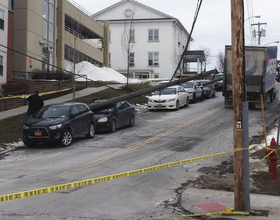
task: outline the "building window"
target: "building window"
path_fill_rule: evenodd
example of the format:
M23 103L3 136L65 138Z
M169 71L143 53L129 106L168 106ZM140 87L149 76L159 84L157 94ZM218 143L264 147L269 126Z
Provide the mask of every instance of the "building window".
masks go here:
M148 66L159 66L159 53L157 52L150 52L152 53L148 53Z
M4 57L0 56L0 76L3 76L3 58Z
M135 43L135 30L134 29L130 29L130 43Z
M2 10L0 10L0 29L4 30L4 11Z
M134 53L129 53L129 65L130 67L134 67L135 66Z
M65 57L64 58L69 61L73 63L78 63L83 61L87 61L91 63L96 66L101 67L102 65L101 63L86 55L82 53L67 45L65 45L64 48L65 54L64 52Z
M43 38L53 43L54 41L54 27L55 9L54 0L44 0L43 5Z
M159 41L159 30L157 29L150 29L152 30L148 30L148 36L149 34L148 38L148 41Z
M10 11L12 11L14 7L14 0L9 0L9 4L8 7Z

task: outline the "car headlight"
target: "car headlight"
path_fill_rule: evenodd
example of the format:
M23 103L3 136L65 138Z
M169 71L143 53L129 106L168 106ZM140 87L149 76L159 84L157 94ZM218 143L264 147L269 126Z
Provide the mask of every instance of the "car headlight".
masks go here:
M149 102L153 103L153 100L152 99L148 99L148 103Z
M175 100L175 98L171 99L169 99L168 102L176 101Z
M23 125L23 129L26 130L30 129L29 128L27 125Z
M49 128L52 130L58 129L62 128L62 124L57 124L59 125L50 126Z
M99 118L98 122L107 122L109 120L105 117L100 119Z

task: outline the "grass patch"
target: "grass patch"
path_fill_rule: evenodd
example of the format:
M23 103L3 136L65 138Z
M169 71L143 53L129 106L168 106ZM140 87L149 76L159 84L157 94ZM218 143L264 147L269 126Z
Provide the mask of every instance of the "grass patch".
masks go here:
M265 149L264 148L255 152L250 155L252 157L258 157L256 158L261 159L265 157Z
M23 130L23 125L25 122L25 114L23 114L9 118L1 120L1 124L6 126L0 126L0 135L1 133L0 140L0 146L6 143L10 143L19 141L22 137L23 133L22 128Z
M277 175L278 179L274 182L270 182L269 179L269 172L263 171L259 171L252 175L251 176L252 180L253 179L255 187L257 187L257 190L252 190L252 193L258 193L262 194L279 196L280 194L280 180L279 182L280 174L280 169L277 170Z

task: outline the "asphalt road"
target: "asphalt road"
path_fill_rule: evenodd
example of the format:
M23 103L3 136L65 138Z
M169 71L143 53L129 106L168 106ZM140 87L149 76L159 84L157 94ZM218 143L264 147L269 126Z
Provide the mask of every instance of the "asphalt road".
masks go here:
M40 145L35 148L24 148L14 151L0 160L0 183L1 195L34 189L98 177L147 167L232 150L233 142L233 111L223 107L223 100L220 91L215 98L192 104L177 111L159 111L142 113L137 116L135 127L121 129L114 133L97 134L94 139L89 140L82 138L76 139L70 147L62 148L52 145ZM182 209L180 202L180 189L195 179L210 167L220 164L224 160L231 156L229 155L207 159L115 180L63 191L1 203L0 208L0 219L41 219L45 220L56 219L115 219L119 220L130 219L154 219L160 217L171 220L174 215L186 214L186 210ZM263 132L261 110L249 110L249 134L251 138ZM266 119L267 125L272 123L278 115L279 101L267 104Z

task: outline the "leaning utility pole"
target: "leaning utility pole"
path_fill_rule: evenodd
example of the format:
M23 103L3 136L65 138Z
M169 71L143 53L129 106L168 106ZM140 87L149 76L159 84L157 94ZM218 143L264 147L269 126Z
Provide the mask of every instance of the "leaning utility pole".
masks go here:
M248 105L246 96L245 77L245 67L244 30L244 17L243 0L231 0L231 9L232 41L232 77L233 109L234 113L233 118L233 142L235 152L234 155L234 209L237 211L250 211L249 186L248 180L249 178L249 154L248 150L239 150L242 148L248 148L248 138L245 137L248 136Z

